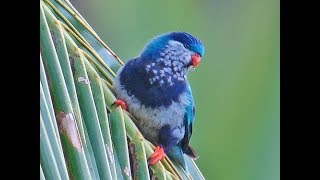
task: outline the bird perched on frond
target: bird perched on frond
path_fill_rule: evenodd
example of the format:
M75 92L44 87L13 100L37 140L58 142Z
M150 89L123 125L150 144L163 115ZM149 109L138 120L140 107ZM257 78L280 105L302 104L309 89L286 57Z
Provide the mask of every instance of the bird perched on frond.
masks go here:
M187 79L187 75L190 70L195 68L199 63L204 54L204 45L197 37L185 32L170 32L155 37L146 45L139 56L130 60L122 67L118 70L114 85L117 98L116 105L120 105L138 119L138 126L145 138L157 144L153 154L149 157L149 164L153 165L164 158L167 155L176 160L187 170L183 153L193 158L198 157L194 150L190 147L189 142L191 136L195 113L195 105L190 85Z

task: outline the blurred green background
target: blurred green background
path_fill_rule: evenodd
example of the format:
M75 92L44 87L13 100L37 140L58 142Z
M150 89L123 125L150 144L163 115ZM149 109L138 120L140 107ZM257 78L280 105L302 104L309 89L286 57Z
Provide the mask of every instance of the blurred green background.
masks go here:
M170 0L153 1L149 0L132 1L114 0L75 0L71 1L103 40L107 43L124 62L138 55L147 41L154 36L169 31L186 31L199 37L207 49L199 67L193 72L189 73L189 77L197 107L196 118L191 143L201 157L196 162L206 178L216 180L275 180L280 179L280 7L280 0Z

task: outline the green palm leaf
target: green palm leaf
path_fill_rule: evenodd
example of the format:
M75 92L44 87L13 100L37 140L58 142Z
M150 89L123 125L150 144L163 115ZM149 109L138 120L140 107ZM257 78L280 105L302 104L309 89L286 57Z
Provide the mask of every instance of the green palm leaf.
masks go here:
M40 128L40 179L47 179L166 179L204 179L194 161L186 157L190 174L186 173L178 163L168 158L148 168L147 159L153 152L154 145L147 141L140 132L134 123L135 119L132 115L118 107L111 106L116 99L114 94L112 86L116 71L124 64L119 58L98 36L85 20L67 0L40 0L40 9Z

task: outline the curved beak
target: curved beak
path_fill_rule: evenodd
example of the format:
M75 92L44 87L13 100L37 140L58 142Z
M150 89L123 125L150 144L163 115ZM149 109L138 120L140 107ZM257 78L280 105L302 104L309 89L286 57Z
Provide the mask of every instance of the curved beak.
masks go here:
M199 64L201 60L201 56L197 53L196 53L194 54L193 54L191 58L192 58L192 65L194 68L199 65Z

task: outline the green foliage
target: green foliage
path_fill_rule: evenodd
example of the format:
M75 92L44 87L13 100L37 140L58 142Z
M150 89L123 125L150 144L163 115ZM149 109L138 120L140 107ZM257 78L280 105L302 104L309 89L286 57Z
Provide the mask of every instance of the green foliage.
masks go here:
M40 6L40 111L40 179L82 179L86 180L95 179L189 179L204 179L194 162L188 158L190 174L186 173L180 165L167 158L151 167L147 163L147 158L153 153L154 145L146 141L132 120L134 118L127 112L118 107L112 105L116 99L113 92L113 81L116 71L124 64L98 36L89 25L68 1L56 0L40 0Z

